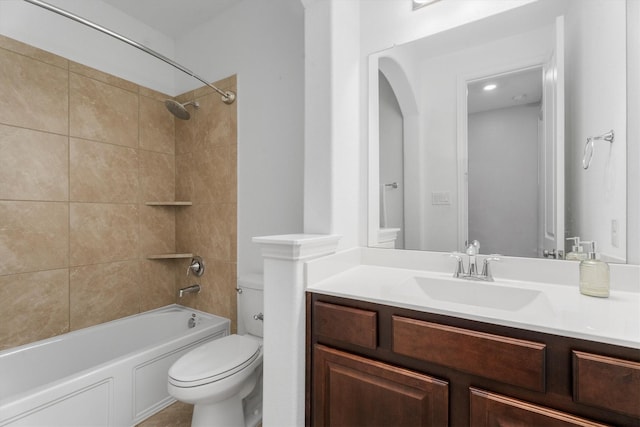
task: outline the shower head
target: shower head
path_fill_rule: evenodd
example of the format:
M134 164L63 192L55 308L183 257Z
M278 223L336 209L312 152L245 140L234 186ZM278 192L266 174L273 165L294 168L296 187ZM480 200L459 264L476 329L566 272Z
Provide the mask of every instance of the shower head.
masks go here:
M190 117L190 113L185 107L189 105L193 105L196 109L199 108L199 103L196 101L190 101L182 104L174 100L167 99L164 103L166 107L173 115L179 119L184 120L188 120Z

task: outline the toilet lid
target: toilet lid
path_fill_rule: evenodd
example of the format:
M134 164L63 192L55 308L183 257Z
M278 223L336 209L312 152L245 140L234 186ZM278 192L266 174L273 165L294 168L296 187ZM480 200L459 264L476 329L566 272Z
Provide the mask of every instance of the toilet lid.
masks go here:
M207 343L198 347L184 355L173 364L168 372L170 381L183 387L191 387L220 380L240 371L253 362L260 354L261 345L258 341L238 335L231 335Z

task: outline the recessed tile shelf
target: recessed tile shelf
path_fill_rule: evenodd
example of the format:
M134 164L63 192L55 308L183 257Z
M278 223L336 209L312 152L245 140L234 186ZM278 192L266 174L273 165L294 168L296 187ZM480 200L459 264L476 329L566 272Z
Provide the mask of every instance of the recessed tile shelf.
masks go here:
M178 259L193 258L193 254L191 253L166 253L164 254L155 254L147 255L147 259L153 259L157 260L168 259Z
M147 255L147 259L154 260L161 260L180 259L193 258L193 253L166 253L164 254L155 254ZM191 206L193 202L187 201L158 201L154 202L145 202L145 205L150 206L168 206L166 207L175 206Z
M157 202L146 202L145 205L150 206L191 206L193 203L189 201L159 201Z

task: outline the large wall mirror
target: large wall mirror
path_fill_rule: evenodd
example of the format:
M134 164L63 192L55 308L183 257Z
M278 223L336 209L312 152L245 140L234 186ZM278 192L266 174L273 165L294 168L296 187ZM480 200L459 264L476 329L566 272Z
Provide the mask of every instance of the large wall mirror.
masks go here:
M370 192L370 245L379 247L450 252L464 249L466 241L479 240L481 253L498 253L511 256L556 258L573 249L570 236L597 243L597 251L607 262L627 262L627 168L638 168L637 160L627 159L627 2L623 0L541 0L525 6L373 54L369 58L369 110L370 166L377 170L370 185L378 189Z

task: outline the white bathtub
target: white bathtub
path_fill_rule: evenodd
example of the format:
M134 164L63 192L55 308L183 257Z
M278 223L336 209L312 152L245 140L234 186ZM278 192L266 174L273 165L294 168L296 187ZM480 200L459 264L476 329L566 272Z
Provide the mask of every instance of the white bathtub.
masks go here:
M167 372L172 363L187 351L200 344L229 334L230 320L177 305L171 305L162 308L58 336L0 352L0 426L83 426L133 426L174 402L167 392ZM189 328L188 323L191 318L195 319L195 327Z

